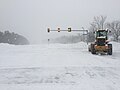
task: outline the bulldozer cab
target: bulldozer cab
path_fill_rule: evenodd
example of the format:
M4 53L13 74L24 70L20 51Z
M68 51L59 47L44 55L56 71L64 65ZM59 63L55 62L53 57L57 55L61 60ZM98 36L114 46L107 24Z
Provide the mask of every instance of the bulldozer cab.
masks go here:
M97 30L96 33L96 39L99 38L105 38L107 40L108 39L107 35L108 31L106 30Z
M108 40L107 33L109 31L105 30L97 30L96 33L96 42L95 40L96 45L101 46L105 46L106 42L107 38Z

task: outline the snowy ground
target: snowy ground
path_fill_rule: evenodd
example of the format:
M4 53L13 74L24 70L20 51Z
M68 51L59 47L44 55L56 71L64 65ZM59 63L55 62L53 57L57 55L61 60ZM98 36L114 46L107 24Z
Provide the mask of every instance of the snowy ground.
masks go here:
M0 44L0 90L120 90L120 44L118 43L112 42L113 44L113 54L112 56L104 55L93 55L89 52L88 52L86 43L80 42L82 43L72 44L57 44L37 45L17 46L5 44Z

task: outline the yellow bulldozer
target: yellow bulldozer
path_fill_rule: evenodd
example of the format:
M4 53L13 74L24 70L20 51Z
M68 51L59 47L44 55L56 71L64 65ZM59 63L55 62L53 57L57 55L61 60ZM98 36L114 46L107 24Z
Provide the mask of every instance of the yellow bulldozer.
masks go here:
M89 45L89 46L88 50L93 54L105 54L112 55L112 44L109 43L108 38L108 32L110 31L106 30L97 30L95 33L95 41Z

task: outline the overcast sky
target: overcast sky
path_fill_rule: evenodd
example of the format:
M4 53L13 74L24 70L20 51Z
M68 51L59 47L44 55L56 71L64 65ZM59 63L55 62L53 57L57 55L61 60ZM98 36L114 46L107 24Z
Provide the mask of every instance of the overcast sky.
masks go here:
M89 23L92 22L94 16L101 16L99 15L107 16L107 21L118 20L120 20L120 0L0 0L0 31L4 31L7 30L15 32L19 34L23 35L28 38L31 43L41 43L41 41L47 39L48 35L48 34L46 31L47 27L51 27L52 29L56 29L57 27L61 27L61 29L65 29L69 27L71 27L74 29L81 29L81 27L88 28L89 28Z

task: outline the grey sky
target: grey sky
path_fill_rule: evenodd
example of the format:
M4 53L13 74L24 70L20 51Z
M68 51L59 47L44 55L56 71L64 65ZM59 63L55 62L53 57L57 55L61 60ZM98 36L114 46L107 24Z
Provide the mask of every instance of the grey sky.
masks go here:
M7 30L12 31L13 31L22 35L23 35L28 38L31 43L40 43L42 40L47 39L48 35L46 31L47 26L48 27L52 27L50 28L55 29L58 27L60 27L64 29L68 27L71 27L75 29L78 29L82 27L87 28L89 27L89 23L92 21L94 16L97 16L102 15L107 16L107 21L118 20L120 20L120 0L0 0L0 30L3 31Z

